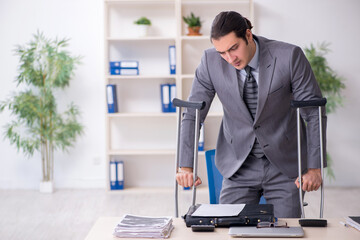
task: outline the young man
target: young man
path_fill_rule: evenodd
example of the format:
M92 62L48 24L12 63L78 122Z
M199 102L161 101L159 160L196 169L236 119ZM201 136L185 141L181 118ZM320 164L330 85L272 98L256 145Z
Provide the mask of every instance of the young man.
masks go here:
M230 11L218 14L212 23L211 38L214 48L206 50L196 71L190 95L188 101L206 101L206 107L201 113L201 122L204 121L215 94L217 94L223 106L224 114L220 128L216 149L216 165L224 179L219 203L258 203L262 194L268 203L273 204L276 217L300 217L301 213L298 191L297 170L297 144L296 111L289 106L292 99L300 101L317 99L322 97L321 93L310 66L301 49L293 45L253 35L251 31L252 24L238 13ZM303 171L303 191L310 191L317 190L321 184L318 118L318 108L309 108L301 111L303 130L301 134L302 141ZM186 187L194 185L192 172L194 142L193 137L195 115L193 111L185 111L182 126L180 149L180 169L176 177L179 184ZM323 125L326 129L326 117L323 113ZM200 185L202 179L198 178L195 185Z

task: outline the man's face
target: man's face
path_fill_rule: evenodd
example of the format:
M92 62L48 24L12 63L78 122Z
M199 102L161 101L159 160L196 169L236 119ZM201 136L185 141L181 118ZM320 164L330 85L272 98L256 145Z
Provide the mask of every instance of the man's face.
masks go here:
M232 32L222 37L217 40L213 39L212 42L215 48L222 58L226 60L230 64L239 70L245 68L251 60L255 53L256 46L253 40L252 33L248 29L245 36L248 41L248 45L243 38L238 38L234 32Z

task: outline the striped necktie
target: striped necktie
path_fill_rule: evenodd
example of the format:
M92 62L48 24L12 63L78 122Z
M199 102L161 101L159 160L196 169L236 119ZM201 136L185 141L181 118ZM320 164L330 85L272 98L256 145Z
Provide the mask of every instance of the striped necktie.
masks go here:
M243 95L243 99L254 121L256 113L257 109L258 93L258 86L255 79L252 75L251 73L251 69L250 65L245 67L246 74L246 78L244 84ZM262 149L256 137L253 147L251 151L251 154L258 158L261 158L264 154Z

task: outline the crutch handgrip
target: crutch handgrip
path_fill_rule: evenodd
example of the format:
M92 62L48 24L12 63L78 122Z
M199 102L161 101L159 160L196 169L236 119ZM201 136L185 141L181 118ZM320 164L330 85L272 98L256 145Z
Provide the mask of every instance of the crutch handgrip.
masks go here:
M187 108L196 109L203 110L206 104L204 101L200 102L196 102L186 101L175 98L174 98L172 102L175 107L182 107Z
M296 108L310 107L314 107L325 106L326 102L327 104L327 100L326 98L322 98L317 100L299 101L294 101L296 100L291 101L291 107Z

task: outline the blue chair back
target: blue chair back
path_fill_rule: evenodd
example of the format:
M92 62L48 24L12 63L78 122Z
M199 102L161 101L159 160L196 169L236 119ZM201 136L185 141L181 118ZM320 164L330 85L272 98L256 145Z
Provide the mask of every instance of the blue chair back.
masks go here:
M215 149L211 150L209 150L205 152L207 170L208 180L209 190L210 204L217 204L219 203L219 199L220 193L222 186L222 182L223 178L219 171L218 170L215 165Z
M222 176L218 170L215 164L215 149L213 149L205 152L206 164L207 168L208 182L209 192L210 204L219 204L219 199L222 186L223 177ZM259 204L266 204L266 199L262 196L261 196Z

